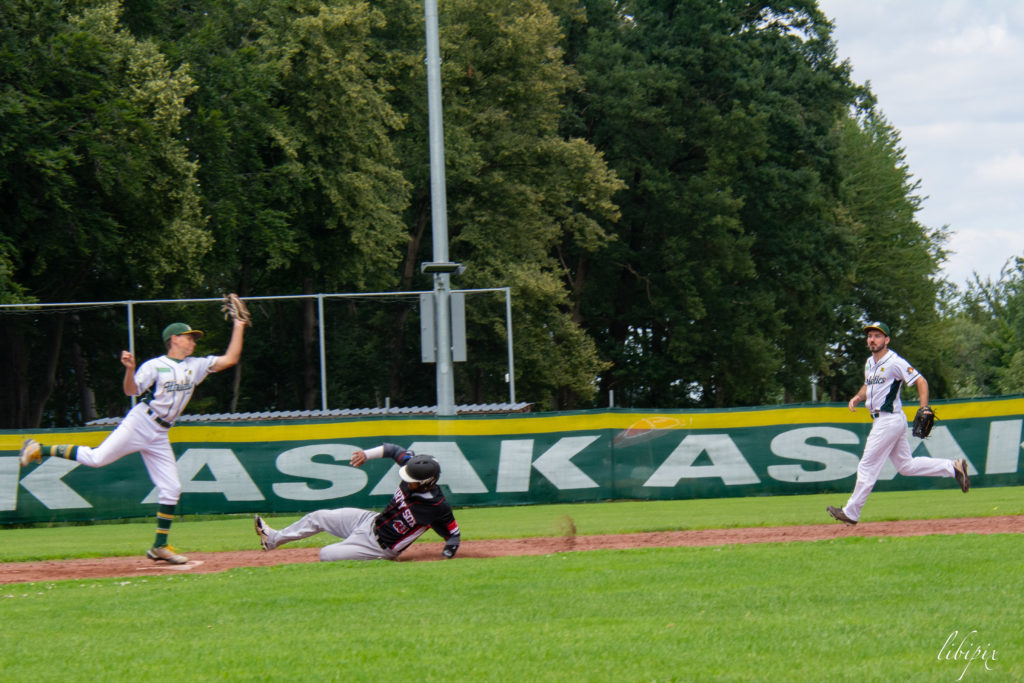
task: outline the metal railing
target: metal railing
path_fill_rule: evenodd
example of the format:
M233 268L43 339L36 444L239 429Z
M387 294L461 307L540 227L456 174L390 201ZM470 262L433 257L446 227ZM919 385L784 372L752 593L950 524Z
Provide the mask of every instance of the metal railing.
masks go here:
M422 294L433 294L432 290L422 291L377 292L365 293L329 293L302 295L246 296L245 302L279 300L302 300L315 299L317 303L321 400L321 409L327 411L327 397L326 342L324 328L324 301L328 299L346 299L384 297L418 297ZM219 302L222 298L195 298L191 299L163 299L46 303L0 304L0 309L82 308L95 307L126 306L128 336L128 350L135 355L135 329L134 320L135 306L151 304L181 304ZM509 400L512 405L516 403L515 386L512 319L511 314L511 295L509 287L450 290L451 292L468 294L494 292L504 292L507 338L507 353ZM137 399L132 396L132 406Z

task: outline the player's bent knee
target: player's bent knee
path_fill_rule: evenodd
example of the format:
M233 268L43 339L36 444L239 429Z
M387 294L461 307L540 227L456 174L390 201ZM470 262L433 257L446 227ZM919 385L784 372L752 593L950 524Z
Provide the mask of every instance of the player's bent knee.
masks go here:
M350 543L342 542L322 547L319 552L319 559L323 562L328 562L348 560L369 560L378 559L377 556L367 552L359 547Z
M351 554L333 547L331 546L322 547L319 553L319 560L322 562L330 562L355 559L362 559L360 558L351 556Z
M163 489L159 491L158 502L165 505L176 505L180 498L180 495L182 491L181 487L170 489Z

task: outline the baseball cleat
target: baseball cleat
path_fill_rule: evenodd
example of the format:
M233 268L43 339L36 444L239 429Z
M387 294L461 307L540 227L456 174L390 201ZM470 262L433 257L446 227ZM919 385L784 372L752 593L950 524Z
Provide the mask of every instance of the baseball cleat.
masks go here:
M25 439L19 453L19 460L21 467L25 467L30 463L34 461L41 460L42 456L42 452L39 442L33 439Z
M846 515L842 508L838 508L833 506L828 506L827 511L833 518L849 525L856 525L857 521L850 518Z
M175 548L168 546L154 546L145 553L147 557L155 561L165 561L171 564L184 564L188 561L187 557L177 553Z
M964 493L968 492L970 485L970 480L967 468L967 463L965 459L958 459L953 464L955 477L961 488Z
M254 517L254 525L256 533L259 537L262 550L267 551L272 549L271 541L269 536L271 529L257 513Z

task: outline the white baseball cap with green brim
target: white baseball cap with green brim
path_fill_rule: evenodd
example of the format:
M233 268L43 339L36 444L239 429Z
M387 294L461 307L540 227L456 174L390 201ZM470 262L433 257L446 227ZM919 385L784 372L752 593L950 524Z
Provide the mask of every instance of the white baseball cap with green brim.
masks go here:
M883 322L879 322L875 321L864 326L863 331L867 332L870 330L877 330L883 333L886 337L890 337L890 329L888 325Z
M204 337L204 332L200 330L195 330L185 323L177 322L169 325L163 330L162 337L164 342L167 343L173 335L189 334L193 335L197 339Z

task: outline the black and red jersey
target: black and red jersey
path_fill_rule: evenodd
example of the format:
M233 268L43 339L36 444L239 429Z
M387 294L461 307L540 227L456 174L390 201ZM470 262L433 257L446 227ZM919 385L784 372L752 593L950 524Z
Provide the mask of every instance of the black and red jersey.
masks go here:
M409 485L403 481L384 510L374 520L374 531L382 548L401 552L430 527L446 541L461 534L452 510L440 488L436 485L425 491L409 492ZM384 456L394 459L401 466L415 455L412 451L403 449L393 444L384 444Z

